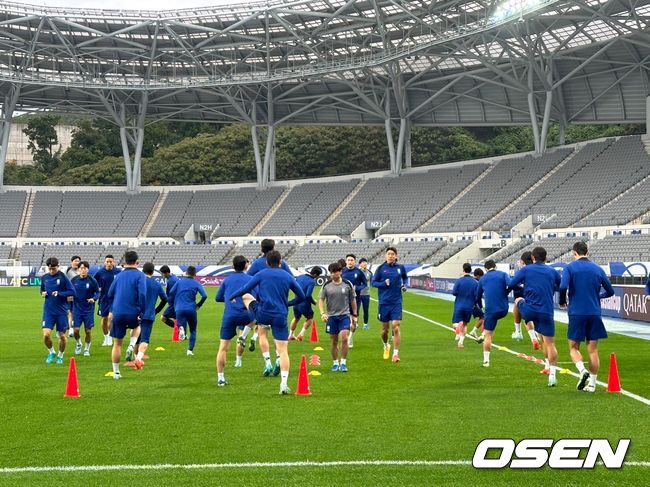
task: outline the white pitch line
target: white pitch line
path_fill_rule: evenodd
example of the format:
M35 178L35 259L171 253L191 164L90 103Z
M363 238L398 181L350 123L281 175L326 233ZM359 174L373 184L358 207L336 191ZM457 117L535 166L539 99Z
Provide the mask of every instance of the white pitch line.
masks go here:
M113 465L83 465L8 467L0 468L0 474L40 473L71 472L90 471L94 472L107 471L150 470L216 470L239 469L276 468L323 468L345 466L374 466L407 467L470 466L472 462L467 460L351 460L349 461L310 461L276 462L226 463L182 464L145 464L139 465L135 464ZM627 467L633 467L650 468L650 461L630 461L623 464Z
M415 313L403 309L403 312L453 332L455 331L452 327ZM626 390L622 389L620 393L642 403L650 406L650 399L636 394ZM520 353L512 350L504 346L505 350L501 350L516 356ZM597 384L606 388L608 384L601 381L597 381ZM569 370L569 374L577 378L581 377L576 373ZM500 346L493 342L492 347L498 350ZM466 335L475 340L472 336Z

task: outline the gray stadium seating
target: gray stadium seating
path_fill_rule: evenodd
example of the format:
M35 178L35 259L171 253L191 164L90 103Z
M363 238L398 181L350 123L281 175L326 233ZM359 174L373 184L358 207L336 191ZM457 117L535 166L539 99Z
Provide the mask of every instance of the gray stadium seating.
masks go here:
M299 267L312 264L328 264L343 258L349 253L355 254L358 259L365 257L371 263L380 263L384 262L384 257L382 252L388 245L388 243L380 242L354 242L350 243L344 242L326 242L322 243L313 243L298 247L294 253L287 258L288 262L295 267Z
M399 255L399 259L402 263L415 264L421 264L428 263L431 256L447 245L447 241L439 240L434 241L408 241L400 242L397 247Z
M641 184L625 192L618 198L609 202L586 217L575 223L575 227L598 226L623 225L650 211L650 179L645 179Z
M248 259L251 262L261 255L260 244L258 243L248 243L234 248L233 255L242 255ZM284 243L276 242L275 246L275 250L279 251L284 259L294 249L295 245L291 243ZM233 259L228 259L228 262L222 261L223 264L231 264Z
M482 261L493 260L496 262L500 262L506 259L511 256L517 256L517 259L524 252L523 248L528 246L534 241L531 239L520 239L498 250Z
M489 174L475 186L468 191L453 205L444 212L438 215L430 224L423 228L423 232L435 232L454 231L459 232L475 230L526 191L537 181L556 166L569 155L570 149L560 149L536 158L528 156L507 159L499 162Z
M489 256L496 261L506 263L513 265L518 263L521 255L524 251L532 251L534 247L541 246L547 250L547 262L551 263L556 262L569 262L573 260L570 253L574 243L580 240L584 241L588 240L587 237L577 236L575 237L552 237L539 239L534 241L514 252L510 255L503 258L498 259L493 256Z
M145 223L159 195L159 192L145 191L139 194L127 194L121 192L97 190L99 191L70 191L66 192L50 191L36 191L31 219L27 235L31 237L121 237L137 236Z
M84 260L88 261L90 265L102 265L105 255L110 254L114 256L117 263L121 260L124 253L127 249L127 246L111 245L108 246L93 244L87 245L26 245L21 248L20 257L23 264L35 267L39 267L44 264L48 257L57 257L62 267L69 265L71 257L77 255Z
M312 183L304 184L294 187L276 211L271 219L258 231L256 235L269 236L296 235L312 235L321 224L340 204L360 181L356 180L333 183Z
M589 246L590 257L596 262L603 265L613 261L630 262L636 262L640 261L645 262L650 261L650 235L645 234L641 235L633 235L607 236L602 239L593 241Z
M26 203L26 197L27 193L24 191L8 191L5 193L0 193L0 237L16 237L18 233L22 214Z
M193 223L202 223L219 224L218 236L248 236L255 226L269 210L285 189L277 186L264 191L259 191L255 188L246 188L227 190L201 190L192 192L184 191L179 192L171 191L168 195L148 236L183 237Z

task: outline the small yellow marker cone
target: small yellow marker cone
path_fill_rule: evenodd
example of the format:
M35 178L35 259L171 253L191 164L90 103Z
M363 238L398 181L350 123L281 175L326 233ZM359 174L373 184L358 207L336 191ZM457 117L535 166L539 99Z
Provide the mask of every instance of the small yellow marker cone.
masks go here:
M508 351L508 348L504 346L499 346L497 347L499 351Z
M570 374L570 370L565 368L564 369L560 369L560 374Z
M156 348L155 347L155 351L165 351L165 348L161 346L160 346Z
M111 371L109 372L108 372L103 376L108 377L113 377L114 375L115 374Z
M317 351L322 351L325 350L321 347L316 347L312 350Z
M320 376L322 375L321 372L317 371L318 370L314 370L308 373L310 374L307 375L314 376Z

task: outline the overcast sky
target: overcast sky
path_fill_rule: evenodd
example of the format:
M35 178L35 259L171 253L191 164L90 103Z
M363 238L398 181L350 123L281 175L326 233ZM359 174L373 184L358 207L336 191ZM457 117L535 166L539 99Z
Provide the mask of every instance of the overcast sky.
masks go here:
M16 0L17 2L38 5L43 5L63 7L74 7L81 8L86 7L104 9L125 9L162 10L197 7L198 6L225 5L223 4L246 3L246 0L140 0L135 1L131 0Z

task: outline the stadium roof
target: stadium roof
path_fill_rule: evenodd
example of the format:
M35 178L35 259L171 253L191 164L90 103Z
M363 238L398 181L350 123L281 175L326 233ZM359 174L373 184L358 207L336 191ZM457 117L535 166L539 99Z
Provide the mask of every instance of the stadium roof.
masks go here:
M544 151L544 131L550 121L569 123L643 122L648 91L650 0L634 2L619 0L483 0L456 0L429 2L422 0L276 0L267 2L163 11L122 11L45 7L0 1L0 95L6 98L2 109L74 111L107 117L119 124L137 126L154 119L192 120L222 123L241 122L253 125L304 124L386 124L404 132L407 142L410 125L506 125L534 123L537 150ZM403 142L392 159L399 160Z

